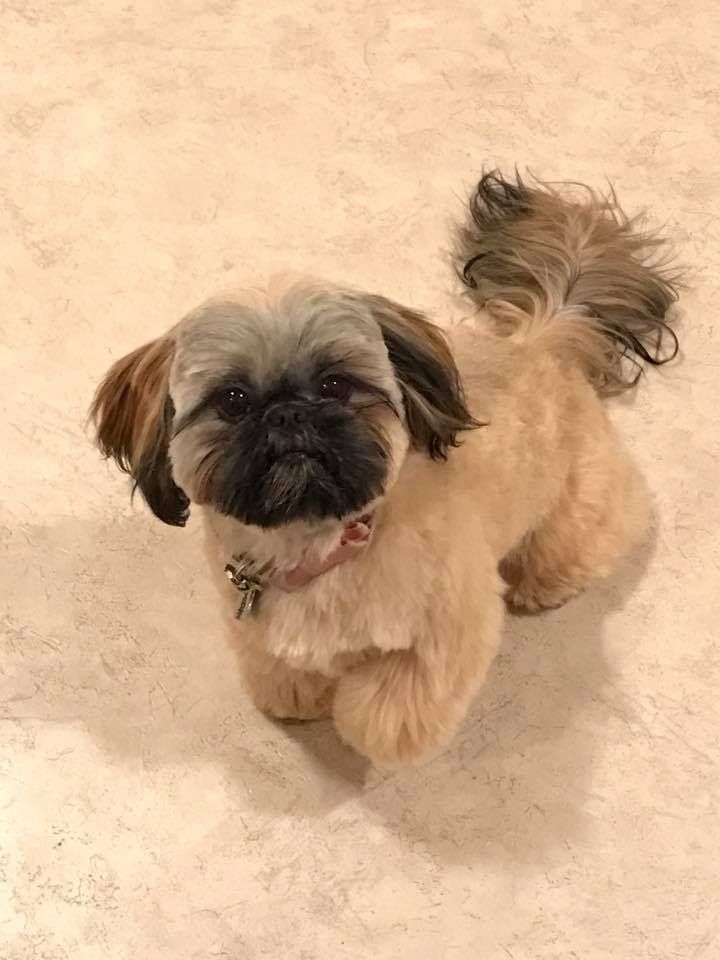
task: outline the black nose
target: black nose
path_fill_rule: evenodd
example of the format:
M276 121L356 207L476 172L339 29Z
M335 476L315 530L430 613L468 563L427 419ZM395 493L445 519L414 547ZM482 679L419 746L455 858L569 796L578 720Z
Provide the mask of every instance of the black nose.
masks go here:
M286 404L278 405L270 409L265 416L266 424L271 427L278 429L290 429L295 428L305 423L308 418L308 411L304 405Z

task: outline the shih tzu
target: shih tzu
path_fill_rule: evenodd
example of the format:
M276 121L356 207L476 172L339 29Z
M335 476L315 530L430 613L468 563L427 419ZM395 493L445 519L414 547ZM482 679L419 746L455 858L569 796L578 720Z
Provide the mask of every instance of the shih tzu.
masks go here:
M676 292L658 257L659 241L624 216L613 196L506 179L494 172L483 177L471 199L467 223L458 233L458 265L473 304L473 316L445 332L415 310L353 289L309 281L273 281L267 290L226 294L202 305L162 336L115 363L98 389L92 410L100 449L130 475L152 511L167 524L184 525L191 503L202 507L212 568L239 619L236 641L251 694L259 707L276 718L310 719L331 713L341 738L380 766L423 760L447 743L460 723L498 648L505 604L532 610L559 605L609 570L644 534L648 516L646 490L609 420L601 397L636 383L644 363L659 364L677 353L677 340L665 317Z

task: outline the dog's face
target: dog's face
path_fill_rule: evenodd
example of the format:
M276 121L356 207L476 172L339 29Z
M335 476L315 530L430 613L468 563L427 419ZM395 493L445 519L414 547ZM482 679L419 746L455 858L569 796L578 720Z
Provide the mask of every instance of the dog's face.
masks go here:
M168 523L184 524L190 500L247 523L268 529L296 521L312 522L353 516L384 495L395 480L409 445L420 448L436 459L444 458L459 431L475 425L465 406L454 361L440 331L420 315L379 297L306 282L271 287L267 294L240 295L209 301L180 322L169 334L117 362L101 385L93 409L101 449L131 475L155 514Z
M220 300L203 307L184 322L178 331L170 378L170 394L175 410L170 456L177 484L194 500L254 526L275 527L296 520L311 521L346 517L383 494L391 467L404 453L405 431L396 429L402 418L402 397L377 323L363 303L322 290L293 287L274 301L264 298L251 302Z

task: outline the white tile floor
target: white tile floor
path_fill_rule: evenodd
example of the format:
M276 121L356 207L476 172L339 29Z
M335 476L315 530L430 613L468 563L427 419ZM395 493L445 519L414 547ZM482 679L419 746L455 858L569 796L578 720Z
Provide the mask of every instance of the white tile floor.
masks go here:
M720 232L720 20L711 0L654 4L544 0L468 2L173 2L142 4L36 1L4 5L0 76L2 118L0 380L2 652L0 659L0 957L4 960L253 960L466 960L709 960L720 955L719 721L720 509L718 500ZM327 725L283 729L258 716L245 700L203 564L198 532L165 529L127 502L127 486L93 453L82 422L95 383L109 363L229 280L248 283L284 266L359 284L447 316L454 284L444 259L448 226L482 165L495 162L600 184L611 176L627 206L666 224L693 276L683 306L685 362L648 379L635 402L616 411L657 495L660 521L656 542L614 579L554 614L516 620L469 722L449 752L422 770L381 776L342 748Z

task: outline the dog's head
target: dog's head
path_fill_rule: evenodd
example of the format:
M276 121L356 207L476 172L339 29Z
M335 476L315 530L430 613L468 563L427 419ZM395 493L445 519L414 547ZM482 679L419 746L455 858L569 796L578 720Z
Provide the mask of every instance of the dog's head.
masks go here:
M292 521L350 517L381 497L392 486L409 447L421 450L434 459L444 459L460 432L476 425L465 404L457 369L442 332L423 316L383 298L306 282L270 286L268 293L229 296L206 302L164 336L116 362L100 385L92 409L100 449L130 475L155 514L168 524L184 525L191 500L258 527L277 527Z

